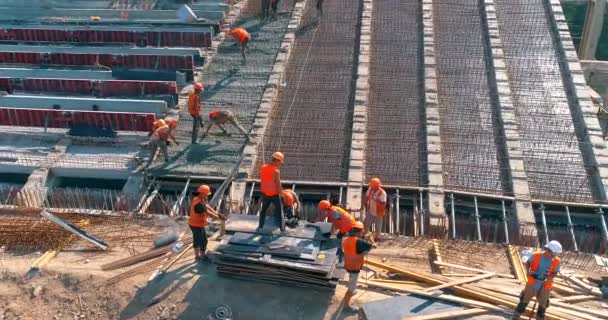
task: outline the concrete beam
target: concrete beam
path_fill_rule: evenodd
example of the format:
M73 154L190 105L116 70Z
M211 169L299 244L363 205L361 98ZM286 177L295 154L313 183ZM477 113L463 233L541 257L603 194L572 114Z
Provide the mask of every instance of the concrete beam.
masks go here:
M579 58L581 59L588 60L595 59L598 44L603 28L604 15L606 8L607 0L589 0L588 2L587 8L583 32L579 50Z
M92 16L100 17L102 22L105 19L116 19L122 21L130 21L163 20L174 22L178 22L176 10L140 10L102 9L81 9L67 8L55 9L51 8L47 9L43 9L39 7L24 7L16 8L10 7L0 7L0 19L5 20L36 20L45 19L51 17L59 17L66 18L69 22L72 18L88 20ZM205 11L195 10L194 12L198 18L204 18L214 20L218 20L224 17L224 11L219 7L209 7L213 11ZM124 11L127 16L122 16Z
M346 205L347 209L356 212L362 212L363 196L362 192L365 176L364 172L366 157L366 152L365 154L367 134L366 130L367 126L368 101L369 91L369 78L371 47L371 27L373 8L373 0L363 0L363 4L360 28L359 51L357 75L352 130L352 134L348 178Z
M569 103L577 103L579 107L572 110L573 122L583 145L583 155L586 165L591 168L587 170L592 180L600 199L604 201L608 200L608 153L606 150L608 146L604 140L602 131L596 114L598 109L594 107L589 88L587 86L582 68L576 54L576 50L569 32L559 32L559 40L557 43L558 48L564 50L560 53L564 59L562 67L562 74L566 77L564 83L567 91L569 88L575 97ZM559 0L550 0L550 9L553 14L553 21L555 30L569 30Z
M59 105L61 110L76 111L93 111L93 105L98 105L98 111L115 112L144 113L165 114L168 110L166 101L156 100L115 99L104 99L81 97L77 98L71 97L47 96L33 95L7 95L0 97L0 105L5 108L28 109L53 109L53 105Z
M516 216L518 224L518 233L521 237L523 230L536 229L527 227L535 225L535 218L531 202L531 198L526 170L525 171L523 153L520 147L521 145L518 126L516 121L513 121L516 117L511 99L511 91L508 74L500 37L494 0L485 0L484 5L488 34L486 34L489 40L492 51L492 60L498 98L498 105L502 128L505 137L504 141L510 178L511 187L513 191L515 200L514 204ZM530 236L535 239L525 239L526 243L538 241L536 233Z
M425 106L427 141L427 165L429 190L428 197L428 207L430 227L432 232L436 234L442 234L446 232L448 225L442 223L446 215L444 200L445 200L443 173L443 163L442 156L440 116L438 102L437 78L436 73L436 61L434 39L433 4L433 0L423 0L423 4L424 60Z

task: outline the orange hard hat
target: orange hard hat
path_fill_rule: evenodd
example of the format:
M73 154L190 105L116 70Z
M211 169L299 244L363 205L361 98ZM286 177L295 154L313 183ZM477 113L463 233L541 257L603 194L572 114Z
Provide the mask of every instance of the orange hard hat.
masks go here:
M369 187L379 187L383 184L381 184L381 180L379 178L373 177L375 178L370 179L369 183Z
M353 224L352 228L354 229L358 229L362 230L364 229L364 225L361 221L357 221Z
M167 125L169 125L171 127L176 127L178 120L174 118L170 118L165 121Z
M199 193L200 194L207 195L211 194L211 190L209 186L207 185L200 185L197 190Z
M326 210L330 208L331 207L331 203L330 202L326 200L321 200L323 201L320 201L318 206L319 210Z
M166 125L166 122L162 119L160 119L156 121L153 124L153 125L155 128L159 128Z
M278 160L282 163L284 162L284 157L283 153L279 152L275 152L274 154L273 152L272 158Z
M194 89L199 91L203 90L203 85L200 83L195 83L194 85Z

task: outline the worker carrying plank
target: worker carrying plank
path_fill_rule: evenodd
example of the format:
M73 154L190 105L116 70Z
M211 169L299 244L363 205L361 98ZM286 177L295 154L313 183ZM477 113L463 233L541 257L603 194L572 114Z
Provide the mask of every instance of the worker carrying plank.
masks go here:
M387 203L387 195L382 186L381 179L374 177L368 182L368 189L366 193L366 198L365 202L366 206L365 224L366 228L366 233L370 233L372 234L375 242L379 242L379 236L381 232ZM375 224L375 233L371 233L371 226Z
M251 40L251 35L243 28L233 28L228 31L227 35L232 36L240 47L240 49L242 57L242 64L246 66L246 58L245 51L249 52L248 44Z
M208 244L205 228L207 224L207 219L210 214L213 218L219 215L207 206L208 198L211 193L211 188L207 185L200 185L197 190L198 194L192 200L189 214L188 223L193 235L193 245L195 252L195 260L200 261L208 260L206 254L207 242Z
M523 313L532 297L536 297L538 308L536 316L536 320L541 320L545 318L544 316L549 303L550 294L553 287L553 281L560 269L560 259L558 256L562 251L562 245L557 241L553 240L548 243L543 250L534 253L526 263L528 270L528 278L525 286L520 295L520 301L515 310L512 319L519 319L521 314Z
M237 118L232 111L225 110L215 110L209 113L209 119L210 123L209 123L205 132L202 136L202 140L206 137L210 130L213 125L215 125L221 129L226 136L231 136L223 125L226 123L231 123L235 127L243 134L246 136L247 140L251 140L250 136L244 128L240 124Z
M150 157L146 166L146 167L150 166L154 159L159 148L162 153L166 164L169 160L168 155L168 151L167 147L170 139L177 145L179 145L175 138L172 134L172 131L176 128L177 124L177 119L165 119L165 125L162 125L155 130L152 135L150 143L151 145L151 150Z
M332 224L331 234L337 233L337 238L341 239L350 231L352 227L355 223L355 218L349 213L345 210L341 208L336 206L332 206L330 202L326 200L321 200L318 205L319 213L319 221L324 221L326 217ZM339 262L342 262L343 254L342 249L340 246L338 249L338 258Z
M202 119L201 112L201 102L200 93L204 90L202 83L195 83L193 89L190 93L188 99L188 111L192 118L193 124L192 135L192 139L191 144L197 144L197 139L199 127L202 128L204 127L204 123Z
M348 289L341 303L340 308L347 308L352 309L350 302L356 291L359 275L364 263L364 258L370 251L375 244L361 237L364 230L364 226L362 222L358 221L352 224L353 225L347 236L342 240L342 249L344 253L344 268L348 273L349 276L347 288Z
M281 184L280 171L279 169L284 161L284 155L280 152L273 153L271 163L262 165L260 169L260 190L262 194L262 206L259 217L258 230L262 229L265 223L266 213L271 203L274 207L274 211L273 214L276 221L279 226L281 231L284 231L282 205L283 190Z

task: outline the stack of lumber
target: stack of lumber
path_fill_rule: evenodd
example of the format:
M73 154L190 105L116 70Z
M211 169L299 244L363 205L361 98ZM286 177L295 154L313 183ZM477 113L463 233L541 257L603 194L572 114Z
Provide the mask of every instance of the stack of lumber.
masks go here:
M326 223L317 223L313 224L302 222L295 228L282 232L278 230L256 230L258 217L232 214L226 224L226 234L214 252L213 259L219 274L236 278L280 284L287 284L291 286L307 287L333 290L344 273L342 269L336 269L338 241L329 238L324 235L331 229L331 225Z
M430 311L414 312L407 310L398 317L393 316L385 319L415 319L420 320L464 318L487 313L501 313L509 318L519 301L519 295L526 281L526 269L524 268L516 249L510 247L507 252L510 256L513 275L448 263L438 260L432 262L438 267L439 273L430 273L401 267L397 265L372 259L366 259L366 266L375 271L375 278L363 278L359 280L359 286L368 289L386 291L400 295L406 294L416 299L426 299L460 307L437 312ZM555 279L549 307L544 318L549 320L608 319L608 310L605 303L600 302L602 295L596 284L588 280L583 276L563 271ZM379 303L375 303L362 306L363 317L368 320L379 319L377 310ZM525 319L535 315L534 300L528 306ZM387 310L393 302L403 305L405 300L392 298L385 300ZM451 273L445 273L449 269ZM416 300L410 299L410 303Z

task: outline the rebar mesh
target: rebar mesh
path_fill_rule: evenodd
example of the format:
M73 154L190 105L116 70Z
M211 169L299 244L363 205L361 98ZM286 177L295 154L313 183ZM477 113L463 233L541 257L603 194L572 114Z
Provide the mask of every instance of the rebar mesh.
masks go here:
M367 125L366 160L365 173L368 179L376 176L381 178L384 183L399 185L424 185L426 181L426 160L424 122L421 118L424 114L424 84L423 80L422 23L421 2L412 0L403 1L388 0L374 3L372 22L369 99Z
M489 82L495 80L490 78L487 62L489 55L484 44L484 35L478 0L455 1L434 1L434 29L437 70L437 80L441 125L442 150L445 186L451 189L496 194L501 194L507 191L503 186L503 169L499 160L505 157L497 151L503 140L497 129L495 112L493 106Z
M563 83L563 75L560 71L558 55L551 31L553 26L549 24L544 0L496 0L496 7L500 36L503 45L513 100L530 191L533 198L567 201L593 201L592 189L585 168L580 146L582 142L578 141L575 132L575 127L568 103L567 91Z
M352 110L353 106L359 18L361 13L361 1L338 0L324 3L323 15L318 21L315 15L314 1L308 4L309 9L304 15L301 29L297 32L295 44L292 49L281 89L274 107L270 125L259 150L260 162L269 159L272 153L279 150L285 153L286 159L282 171L282 177L287 179L321 181L344 181L347 177L352 125Z

